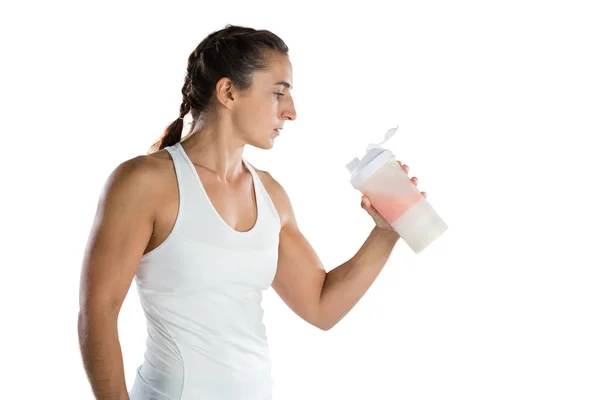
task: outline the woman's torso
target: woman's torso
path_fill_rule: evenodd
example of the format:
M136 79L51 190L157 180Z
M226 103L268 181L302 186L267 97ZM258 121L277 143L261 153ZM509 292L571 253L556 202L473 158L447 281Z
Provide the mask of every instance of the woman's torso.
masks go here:
M155 218L154 232L138 268L135 279L142 307L146 316L148 332L144 361L137 370L136 379L130 393L131 400L168 399L269 399L272 386L269 348L263 323L262 292L270 286L276 271L280 221L279 214L259 174L244 160L247 171L233 185L224 186L208 172L193 164L181 144L176 144L155 157L166 157L164 174L157 183L156 195L161 199Z

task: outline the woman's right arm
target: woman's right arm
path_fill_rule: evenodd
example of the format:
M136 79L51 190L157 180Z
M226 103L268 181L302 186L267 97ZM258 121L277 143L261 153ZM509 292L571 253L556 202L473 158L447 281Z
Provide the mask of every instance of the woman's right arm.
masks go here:
M156 199L152 192L156 186L156 168L147 157L141 156L127 161L118 166L109 177L100 197L96 214L85 251L81 272L78 325L79 343L85 369L96 399L129 400L124 374L124 367L118 335L117 322L120 309L131 284L140 260L152 234Z

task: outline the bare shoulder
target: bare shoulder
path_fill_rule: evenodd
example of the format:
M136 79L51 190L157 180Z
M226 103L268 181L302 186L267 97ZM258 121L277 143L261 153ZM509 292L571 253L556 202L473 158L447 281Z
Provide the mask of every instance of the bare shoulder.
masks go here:
M281 184L268 172L255 168L264 186L272 200L280 216L282 222L282 226L285 226L289 224L295 224L295 218L290 198Z
M156 180L160 177L161 173L160 163L153 157L140 155L122 162L113 169L110 174L104 185L102 193L102 197L111 197L110 195L126 196L141 192L145 194L155 186Z
M114 168L106 182L103 192L105 196L111 193L127 196L137 194L141 196L153 196L159 193L164 187L164 181L169 178L169 173L172 173L172 164L168 155L162 154L157 154L162 152L152 153L154 154L137 156L123 162Z

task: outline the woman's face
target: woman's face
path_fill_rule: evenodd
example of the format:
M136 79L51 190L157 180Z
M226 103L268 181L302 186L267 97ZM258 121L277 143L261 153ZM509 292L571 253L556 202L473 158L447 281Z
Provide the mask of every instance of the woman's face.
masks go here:
M246 143L262 149L269 149L273 147L274 139L280 134L275 130L283 128L285 120L295 120L296 113L292 96L290 92L293 84L291 64L287 55L277 52L269 52L267 69L254 72L251 87L245 91L232 93L235 98L231 116L234 129L239 134L241 139Z

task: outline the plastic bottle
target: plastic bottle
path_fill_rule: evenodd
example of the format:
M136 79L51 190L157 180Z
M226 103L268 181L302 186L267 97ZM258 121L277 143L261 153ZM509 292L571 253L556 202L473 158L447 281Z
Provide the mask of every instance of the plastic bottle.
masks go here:
M383 142L375 144L369 144L365 156L361 159L355 158L345 166L352 175L350 181L353 187L369 198L373 206L378 212L393 228L415 253L419 253L446 231L448 227L445 223L399 165L394 154L390 150L383 147L394 135L399 127L395 127L386 132Z

